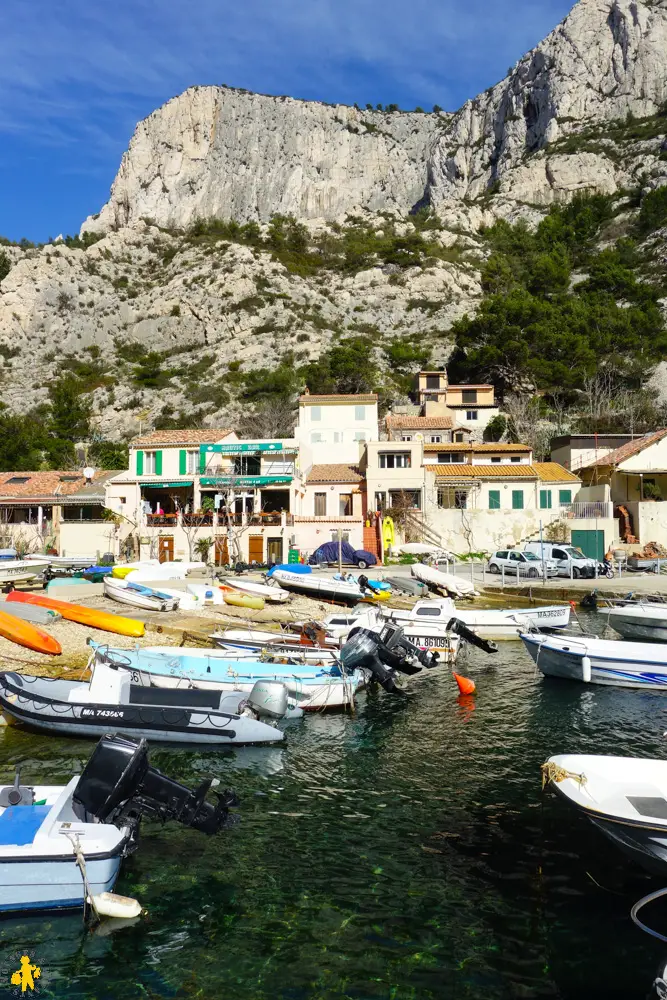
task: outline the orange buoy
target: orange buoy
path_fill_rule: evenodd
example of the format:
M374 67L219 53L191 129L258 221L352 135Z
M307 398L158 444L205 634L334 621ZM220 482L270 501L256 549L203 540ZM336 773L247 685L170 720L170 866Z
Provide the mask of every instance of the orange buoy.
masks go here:
M468 678L462 676L453 672L453 676L458 686L460 693L464 695L469 695L475 692L476 688L475 682Z
M41 653L56 655L60 655L62 651L61 645L52 636L31 624L8 613L0 610L0 635L18 644Z
M134 637L140 637L144 635L145 629L144 623L139 621L111 613L94 609L32 593L13 590L7 597L7 602L15 601L43 606L59 612L63 618L91 627L118 634Z

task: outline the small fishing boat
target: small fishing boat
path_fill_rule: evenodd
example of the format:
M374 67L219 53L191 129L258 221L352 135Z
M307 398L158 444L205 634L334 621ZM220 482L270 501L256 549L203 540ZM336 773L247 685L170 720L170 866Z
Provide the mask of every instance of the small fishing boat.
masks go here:
M0 561L0 585L11 584L21 581L27 581L43 574L48 569L49 563L44 559L39 561L27 558L24 560L7 560Z
M144 586L139 583L134 583L127 579L119 579L106 576L103 582L105 596L119 603L143 609L164 612L175 611L179 606L179 600L164 593Z
M145 628L143 623L111 613L89 608L66 601L62 601L37 594L13 591L7 595L7 602L17 602L31 604L58 611L63 618L101 630L133 637L140 637L144 634Z
M450 598L419 600L409 611L389 609L379 611L383 618L400 622L447 625L453 615L479 636L494 640L519 640L520 633L529 629L548 630L559 630L567 627L570 621L571 609L570 604L539 607L490 610L473 608L459 610Z
M107 661L95 658L91 682L76 682L20 674L12 672L0 673L0 708L7 719L41 731L87 737L104 734L110 727L126 736L147 738L166 742L223 745L278 742L284 738L282 732L258 718L251 708L239 710L240 704L246 700L240 692L228 699L224 692L200 690L192 688L174 690L149 687L135 682L130 671L116 668Z
M144 816L176 821L210 835L219 832L227 824L229 807L238 801L228 790L220 795L216 805L205 799L213 781L207 778L198 789L191 790L149 766L146 741L135 742L119 736L103 735L82 773L72 778L66 786L22 785L18 771L13 785L0 787L0 912L82 908L87 898L98 912L123 916L131 902L140 911L138 902L108 895L114 887L123 858L138 848L140 821Z
M60 643L50 635L29 622L0 611L0 635L22 646L44 654L60 655L62 651Z
M536 665L544 675L589 683L634 688L667 689L667 646L654 643L628 642L587 637L522 633L520 637Z
M98 556L62 556L46 555L39 553L25 555L26 560L38 563L46 564L53 570L62 570L85 569L94 565L97 560Z
M552 788L582 813L624 853L649 871L664 873L667 866L667 760L572 754L552 756L542 768L543 780L550 782Z
M226 629L212 633L210 637L217 646L236 650L240 652L256 654L274 653L278 655L303 655L320 663L322 657L329 657L330 662L333 658L333 651L337 650L339 643L333 642L329 645L303 642L297 634L286 632L273 632L250 629Z
M356 604L372 594L365 577L361 576L357 579L336 579L309 573L294 572L286 570L275 570L272 575L272 579L276 580L284 589L314 597L350 604Z
M428 585L430 589L443 591L454 597L474 597L479 595L472 583L467 582L460 577L439 571L433 567L420 563L411 566L411 573L414 578Z
M273 586L266 584L237 577L224 577L220 582L223 587L230 587L242 593L260 597L271 603L283 603L289 599L290 595L288 591L284 590L279 586Z
M667 643L667 603L660 603L655 601L645 602L641 601L625 604L598 610L605 616L609 625L622 636L629 639L647 640Z
M272 685L282 686L295 706L304 710L338 709L353 704L355 692L365 685L365 675L361 672L353 672L348 676L333 663L327 666L290 664L232 659L222 656L216 651L175 647L156 647L132 650L116 649L91 643L95 656L95 670L99 662L130 671L133 683L187 693L191 689L201 692L233 693L233 698L246 697L254 706L260 697L265 697Z

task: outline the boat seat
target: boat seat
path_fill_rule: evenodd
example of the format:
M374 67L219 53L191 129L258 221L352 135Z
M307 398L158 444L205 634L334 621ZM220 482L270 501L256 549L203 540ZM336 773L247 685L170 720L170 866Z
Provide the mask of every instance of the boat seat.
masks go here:
M36 833L51 809L49 805L20 805L7 807L0 817L0 846L25 846L33 843Z
M221 691L190 688L162 688L137 685L132 685L130 689L130 705L137 705L186 708L218 709L221 697Z
M626 796L627 800L638 813L643 816L663 819L667 820L667 801L664 797L631 796Z

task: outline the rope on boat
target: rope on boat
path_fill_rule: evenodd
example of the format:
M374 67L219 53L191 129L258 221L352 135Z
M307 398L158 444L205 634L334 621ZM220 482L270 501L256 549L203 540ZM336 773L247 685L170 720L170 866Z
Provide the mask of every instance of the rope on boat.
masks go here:
M85 859L81 846L78 834L73 834L65 832L65 836L69 839L72 844L77 864L81 872L84 888L83 912L84 916L84 922L87 923L88 905L92 910L96 923L100 922L100 915L98 911L90 885L88 881Z
M582 787L587 781L586 775L568 771L564 768L552 761L548 761L541 765L542 783L542 790L549 782L558 783L569 778L577 782Z
M667 888L662 888L651 893L645 896L632 906L630 915L633 922L642 930L651 936L663 942L667 942L667 937L652 929L639 920L638 915L639 911L647 904L667 895ZM664 993L658 995L667 997L667 987ZM664 980L660 980L664 984Z

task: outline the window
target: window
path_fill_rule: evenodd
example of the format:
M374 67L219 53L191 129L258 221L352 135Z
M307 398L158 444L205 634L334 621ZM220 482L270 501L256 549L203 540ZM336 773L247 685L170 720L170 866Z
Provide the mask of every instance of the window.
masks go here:
M187 473L193 475L199 473L199 451L189 450L187 453Z
M540 503L540 509L552 509L552 495L551 490L544 490L540 490L540 495L539 499Z
M435 394L431 393L430 394L426 394L424 398L426 402L437 402L439 397Z
M383 492L375 492L375 510L378 511L384 510L386 507L386 494Z
M380 452L378 455L379 463L379 467L388 469L395 468L411 468L411 456L410 452Z
M407 490L394 490L389 493L391 506L398 507L416 509L421 509L421 490L415 490L409 489Z
M567 559L567 553L563 550L554 548L552 551L552 558L557 559Z
M464 405L475 404L477 403L477 390L471 389L464 389L462 392L462 402Z
M431 435L429 438L429 442L432 443L441 443L442 439L440 435Z
M7 480L5 484L21 484L25 483L29 481L31 477L25 476L27 477L15 476Z
M339 494L339 516L352 516L352 494Z
M565 505L569 505L572 501L572 490L559 490L559 503L561 506Z
M523 561L521 554L515 551L511 551L509 554L510 561L519 562Z
M366 417L365 410L365 405L355 405L355 420L360 421L364 421Z
M512 509L517 510L524 510L524 495L523 490L512 490Z
M416 611L417 616L442 617L441 607L423 607L421 608L417 608Z
M311 409L311 421L321 421L322 417L322 408L319 406L312 406Z
M323 440L321 432L312 432L311 435L311 443L322 443Z
M454 435L454 441L458 443L460 443L464 442L465 438L465 437L463 433L459 432Z
M478 410L466 410L466 420L473 422L478 420Z
M340 531L340 541L349 543L350 537L349 531ZM339 538L338 531L331 531L331 541L338 543Z
M81 477L77 475L64 475L59 477L59 482L77 482Z
M500 490L489 490L489 510L495 510L500 509Z
M501 457L499 456L492 456L491 459L491 463L494 464L500 464L501 462Z
M327 497L326 493L314 493L314 516L318 517L321 516L326 516L326 501Z
M468 505L468 498L469 490L465 489L457 489L453 487L439 487L437 497L438 506L445 509L467 509Z
M511 456L511 462L515 464L519 464L521 460L520 456Z
M334 437L334 443L342 443L343 439L343 435L342 432L338 431L334 431L333 439Z
M400 439L404 442L408 442L412 441L412 435L403 435Z
M366 441L366 432L362 431L356 431L354 437L354 441L358 442L361 441Z
M426 389L440 389L440 377L437 375L427 375L426 378Z
M126 502L126 497L122 496L118 498L121 505L125 505L127 501Z
M156 452L150 451L146 451L144 454L144 474L156 474Z
M505 550L496 553L496 557L500 559L507 559L508 557L508 552Z
M438 464L454 464L459 460L457 454L449 452L439 452L437 458Z

